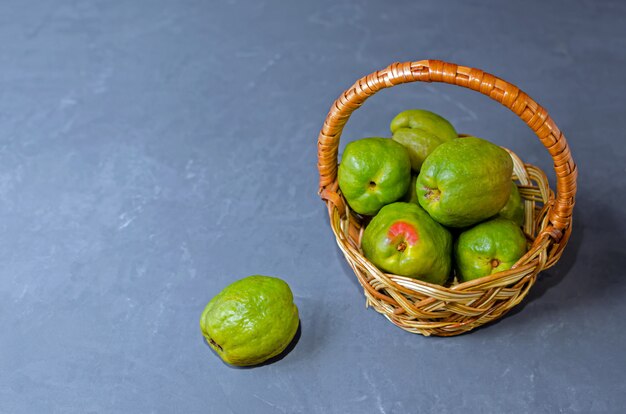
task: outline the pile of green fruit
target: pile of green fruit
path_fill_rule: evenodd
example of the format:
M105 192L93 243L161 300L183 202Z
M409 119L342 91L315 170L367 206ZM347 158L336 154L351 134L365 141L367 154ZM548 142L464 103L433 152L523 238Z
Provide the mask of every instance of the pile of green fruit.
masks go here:
M362 234L361 245L364 255L382 271L443 285L452 281L455 274L460 283L509 269L526 252L527 242L521 228L524 218L524 206L516 185L512 180L513 162L507 151L489 141L475 137L459 137L451 123L437 114L424 110L412 109L398 114L391 123L392 138L365 138L350 143L346 146L338 172L339 188L353 212L372 218Z

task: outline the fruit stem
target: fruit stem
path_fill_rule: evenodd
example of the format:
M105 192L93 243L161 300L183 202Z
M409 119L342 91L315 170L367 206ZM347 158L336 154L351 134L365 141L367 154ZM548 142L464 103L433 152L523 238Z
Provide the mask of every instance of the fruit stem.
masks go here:
M498 267L500 265L500 261L499 260L494 258L494 259L491 260L491 266L494 268Z
M437 201L439 201L440 197L440 192L438 188L433 188L425 187L426 191L427 189L425 196L426 198L436 202Z
M396 247L398 251L403 252L405 249L406 251L407 246L406 242L402 241L403 242L399 243L397 247Z

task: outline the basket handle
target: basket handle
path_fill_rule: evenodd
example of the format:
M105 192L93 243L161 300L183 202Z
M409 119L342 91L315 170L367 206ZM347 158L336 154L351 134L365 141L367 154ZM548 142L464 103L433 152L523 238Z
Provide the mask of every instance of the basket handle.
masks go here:
M423 60L414 62L394 63L382 70L377 71L358 80L335 101L326 118L318 138L318 168L320 176L319 191L321 198L334 205L342 212L344 211L343 199L337 194L337 159L340 136L351 114L364 103L366 99L380 90L397 85L416 81L448 83L472 89L490 97L508 108L520 117L535 133L552 156L557 179L557 196L549 216L548 234L558 242L571 221L576 189L577 167L572 157L565 137L550 117L546 110L516 86L481 70L436 60Z

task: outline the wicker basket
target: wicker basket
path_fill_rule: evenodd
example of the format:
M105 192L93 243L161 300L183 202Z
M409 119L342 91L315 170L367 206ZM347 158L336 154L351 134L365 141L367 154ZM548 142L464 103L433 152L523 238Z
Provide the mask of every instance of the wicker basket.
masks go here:
M337 243L364 289L366 303L402 329L423 335L452 336L460 334L497 319L523 300L533 285L539 272L554 265L560 257L570 235L576 185L577 170L565 138L544 109L516 86L480 70L435 60L426 60L416 62L396 63L360 79L334 102L327 116L318 138L318 166L320 177L320 195L327 205L330 221ZM537 167L524 163L510 151L514 164L514 176L525 204L525 219L523 227L530 244L529 251L509 270L471 281L444 287L396 275L383 273L363 256L360 244L364 224L361 217L351 212L338 187L337 176L339 142L342 131L352 112L361 106L367 98L382 89L414 81L448 83L472 89L490 97L513 111L533 130L552 156L557 179L557 197L550 188L545 174Z

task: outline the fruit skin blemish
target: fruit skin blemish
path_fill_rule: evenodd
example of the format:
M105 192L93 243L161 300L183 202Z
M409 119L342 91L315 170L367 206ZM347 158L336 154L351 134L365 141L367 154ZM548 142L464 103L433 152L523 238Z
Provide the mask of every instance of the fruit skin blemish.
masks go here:
M419 239L416 229L411 225L407 223L402 221L398 221L390 226L388 233L388 237L393 240L400 238L405 241L410 245L414 245Z

